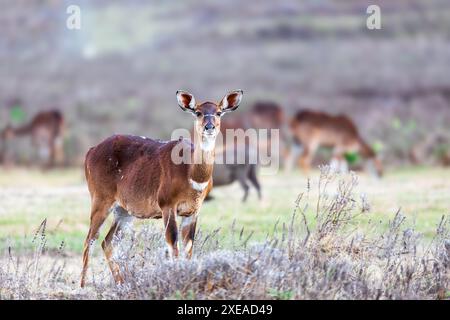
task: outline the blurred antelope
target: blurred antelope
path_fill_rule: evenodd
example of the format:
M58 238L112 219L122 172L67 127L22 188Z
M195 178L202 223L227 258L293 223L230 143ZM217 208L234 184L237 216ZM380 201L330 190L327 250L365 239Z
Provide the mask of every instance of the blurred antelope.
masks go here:
M352 120L342 114L336 116L316 111L304 110L297 113L292 119L290 123L291 132L295 142L294 153L301 153L299 160L299 165L304 171L309 172L312 160L315 153L320 146L333 148L333 158L331 163L331 167L343 171L347 171L348 166L344 155L349 152L357 152L364 158L369 161L371 169L375 169L375 173L380 177L383 171L381 162L377 157L374 151L362 138Z
M279 129L281 138L280 150L283 157L287 154L286 149L284 123L284 110L277 104L270 101L256 101L249 111L238 117L230 117L222 121L221 130L223 138L223 146L218 145L218 149L222 148L222 152L229 148L235 148L235 153L246 154L246 159L248 158L248 154L253 153L257 154L260 147L264 147L269 151L271 142L270 129ZM258 178L258 164L247 162L240 164L233 163L215 164L213 173L214 187L226 186L238 181L244 191L243 202L247 199L250 187L248 182L256 188L259 200L261 197L261 185ZM226 141L226 129L232 130L241 129L245 130L252 129L268 129L268 138L267 142L258 141L256 145L245 142L238 145L240 141ZM207 200L212 199L208 194Z
M242 115L238 117L231 117L223 121L222 126L222 130L226 128L236 129L239 128L245 129L250 128L261 128L272 129L281 128L283 124L284 120L284 114L283 110L279 105L274 102L268 101L256 101L247 113Z
M268 129L267 151L270 149L270 129L280 129L283 127L284 113L282 109L278 104L268 101L258 101L251 107L250 111L238 117L230 117L222 121L221 127L221 131L223 139L223 145L218 145L218 149L222 152L230 148L234 148L235 153L246 154L246 160L249 153L257 153L262 143L257 144L251 144L246 142L232 141L226 141L226 130L232 130L241 129L245 130L252 129ZM250 163L247 161L244 163L233 163L215 164L213 174L214 188L229 185L237 181L241 186L244 191L243 202L247 200L250 187L249 183L255 187L259 199L262 199L261 190L261 185L258 178L258 165L254 163ZM284 155L285 146L283 143L280 147ZM214 198L208 195L206 201Z
M60 111L56 110L42 111L35 115L33 119L27 124L15 128L8 124L6 128L1 132L2 148L1 152L0 152L3 162L9 162L7 146L14 138L24 136L30 136L34 147L36 148L39 158L48 167L53 167L56 162L62 162L64 158L63 145L64 123L64 118Z
M271 138L270 134L272 129L276 129L280 130L280 154L283 160L286 160L289 153L287 146L287 131L284 124L285 122L285 115L281 106L274 102L270 101L256 101L247 113L239 117L232 117L225 120L222 124L222 131L224 135L226 129L242 129L246 130L250 128L259 129L267 129L269 134L268 139L269 146L268 149L270 149Z
M252 186L253 185L257 192L259 200L262 198L261 191L261 186L257 176L258 170L258 165L254 163L250 163L248 155L252 148L247 144L243 145L233 145L228 148L233 148L235 153L234 159L239 159L239 153L246 152L245 157L246 163L229 163L219 164L215 163L213 173L214 188L229 185L237 181L238 181L244 191L244 195L241 201L245 202L248 196L250 187L249 188L248 180ZM224 157L226 161L226 150L222 150L220 156ZM208 194L206 200L210 200L214 198Z
M176 216L182 216L181 231L182 239L187 257L191 257L198 213L205 197L212 187L212 177L216 137L220 129L221 116L238 108L243 93L240 89L229 93L218 103L208 102L197 104L193 95L184 91L177 91L178 103L181 109L195 116L195 134L194 143L181 139L175 141L163 142L146 138L126 135L114 135L88 151L85 162L85 171L88 187L91 197L91 213L90 228L84 246L81 286L84 286L89 257L89 249L91 244L98 236L99 229L109 215L109 210L114 204L114 221L107 235L102 243L102 247L116 283L124 282L119 266L112 258L113 249L111 242L115 234L120 237L119 231L135 217L143 219L150 218L162 218L165 226L165 237L172 257L178 257L178 231ZM176 164L173 160L173 153L181 147L182 153L189 153L193 159L192 163L184 163Z

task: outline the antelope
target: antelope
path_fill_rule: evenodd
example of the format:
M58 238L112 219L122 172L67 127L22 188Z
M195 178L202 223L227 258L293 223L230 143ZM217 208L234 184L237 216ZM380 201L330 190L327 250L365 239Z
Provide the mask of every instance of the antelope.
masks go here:
M278 129L282 127L284 120L284 113L282 109L279 105L274 102L268 101L256 101L247 113L239 117L231 117L223 121L222 126L222 130L229 129L246 129L250 128L265 129Z
M0 153L3 161L6 162L7 144L16 137L25 136L31 136L33 146L37 148L39 158L46 162L46 167L53 167L56 162L62 162L64 157L63 147L64 119L60 111L56 110L50 110L37 113L30 122L20 127L13 128L9 123L6 128L4 128L0 135L2 142L2 149Z
M256 163L250 163L248 160L248 153L245 155L247 161L244 163L227 163L221 164L215 163L213 173L214 188L229 185L237 181L238 181L244 191L244 195L241 201L245 202L247 199L250 187L247 181L251 183L257 191L259 200L262 198L261 191L261 186L257 176L258 167ZM238 159L238 153L243 152L249 152L249 148L248 143L242 146L236 145L231 146L235 152L235 159ZM214 198L208 194L206 200L210 200ZM226 150L222 150L222 156L225 157Z
M128 135L114 135L87 151L85 163L85 174L91 198L91 208L90 227L84 245L81 287L84 287L89 258L90 245L98 238L99 229L107 218L111 207L114 214L114 221L101 245L116 283L123 283L124 279L117 262L112 259L113 248L111 242L115 235L120 239L120 230L131 222L133 217L143 219L151 218L156 219L162 218L165 226L165 237L171 257L175 258L179 256L178 241L178 231L176 216L182 216L181 235L186 257L191 258L198 214L204 199L212 187L212 176L215 153L215 141L220 128L222 116L237 109L243 96L243 90L230 91L219 103L207 102L197 104L193 95L185 91L178 90L176 94L179 108L195 116L194 127L195 138L193 143L185 139L181 139L166 142ZM177 163L172 160L173 152L181 147L182 153L188 153L193 159L192 163Z
M290 128L295 143L295 147L302 152L299 158L299 165L305 172L309 172L312 160L315 153L320 146L329 147L333 149L333 158L331 163L331 167L343 171L347 171L347 163L344 156L348 152L357 152L370 163L375 170L377 175L381 176L383 171L381 162L374 151L363 139L360 135L357 128L354 124L351 119L343 115L339 115L335 116L320 112L309 110L304 110L297 113L290 121Z
M262 198L261 191L261 186L257 176L257 164L217 164L214 166L213 175L214 187L224 186L229 185L237 181L238 181L244 191L244 195L241 202L246 202L249 192L250 187L247 182L248 180L254 186L257 191L258 197L260 199ZM210 200L214 198L208 194L206 200Z
M261 144L256 144L245 143L239 146L235 141L226 141L226 130L246 129L269 129L268 133L270 134L270 129L283 129L284 117L283 109L276 103L269 101L258 101L254 103L249 112L239 117L230 117L222 121L221 132L224 138L223 143L223 149L225 150L230 147L235 148L235 152L240 153L245 152L247 156L251 152L257 152ZM261 186L257 176L258 169L258 165L254 163L250 163L246 162L241 164L231 163L219 164L215 164L213 173L214 187L229 185L238 180L244 192L242 201L245 202L248 196L249 190L248 180L254 186L257 191L259 200L261 197ZM281 145L283 156L285 153L285 146L284 144ZM284 130L281 130L282 134L282 142L284 139ZM208 194L207 200L213 199ZM268 141L270 149L270 135Z
M282 108L276 103L271 101L257 101L251 109L251 114L253 126L257 128L277 129L281 129L283 125L284 121L284 112Z
M258 194L258 198L262 199L261 190L261 186L257 175L259 166L255 163L249 163L247 155L251 152L257 152L258 145L240 141L226 141L226 130L232 130L241 129L245 130L252 129L276 129L282 126L284 114L282 109L276 104L272 102L260 101L254 104L249 112L239 117L229 117L224 119L221 124L221 132L223 139L223 146L219 141L216 150L224 156L227 149L234 148L235 159L237 159L237 154L245 154L246 163L225 163L221 164L215 163L213 173L214 188L231 184L238 181L244 191L243 202L247 200L250 187L248 182L253 185ZM208 194L206 200L210 200L214 198Z
M248 113L238 118L234 117L225 120L222 124L222 131L225 136L225 129L242 129L246 130L251 128L258 129L267 129L270 136L270 129L279 129L281 141L280 146L280 150L284 158L287 154L287 149L285 145L286 139L286 132L284 124L285 115L283 110L277 103L269 101L256 101L253 105ZM270 144L271 138L269 135L268 143Z

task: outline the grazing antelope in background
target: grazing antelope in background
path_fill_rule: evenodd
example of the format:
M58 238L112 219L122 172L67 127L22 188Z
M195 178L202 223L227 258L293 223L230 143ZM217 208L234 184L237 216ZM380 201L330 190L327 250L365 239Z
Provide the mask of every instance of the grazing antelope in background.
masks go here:
M279 129L281 138L280 149L282 156L286 154L285 134L284 125L284 110L277 104L270 101L256 101L249 111L238 117L230 117L223 120L221 126L221 131L223 138L223 153L227 149L226 130L232 130L241 129L245 130L252 129L268 129L268 145L266 150L269 150L271 141L270 133L270 129ZM257 191L259 200L262 198L261 191L261 186L258 177L258 165L254 163L247 162L241 164L233 163L215 164L213 173L214 187L225 186L238 181L244 191L243 202L247 199L249 191L249 186L248 181L254 186ZM246 153L246 160L249 153L258 152L259 147L263 146L264 142L258 142L257 145L244 142L234 141L230 141L231 147L235 149L235 153ZM214 197L208 195L206 199L209 200Z
M246 130L250 128L259 129L267 129L269 134L268 139L268 149L270 149L271 138L270 134L272 129L278 129L280 133L280 150L279 150L282 160L282 165L287 159L288 153L287 142L287 126L285 126L285 115L283 110L279 104L271 101L256 101L247 113L239 117L231 117L223 121L222 126L222 131L225 136L225 129L242 129Z
M102 244L103 249L116 283L124 282L118 266L112 258L113 249L111 242L115 234L133 218L162 218L165 226L165 237L172 257L178 257L178 230L176 220L177 215L182 216L181 235L187 257L191 258L198 212L205 197L212 187L212 176L216 135L220 132L221 116L238 108L243 93L240 89L229 93L217 104L212 102L196 103L193 95L184 91L177 91L177 100L181 109L195 115L195 136L193 146L190 141L182 139L175 141L163 142L146 138L126 135L114 135L88 151L85 162L85 172L92 203L91 210L90 228L84 246L81 286L85 286L85 279L88 266L90 244L98 237L99 229L109 215L109 210L113 205L114 221ZM172 155L181 145L183 154L189 152L193 162L176 164L173 160Z
M241 164L239 163L230 163L218 164L214 164L213 176L214 188L229 185L237 181L238 181L244 191L244 195L242 200L244 203L247 199L249 191L249 186L247 182L248 180L254 186L257 191L258 197L260 199L262 198L261 191L261 186L257 176L258 170L258 165L255 163L250 163L248 160L248 154L245 154L246 162ZM238 153L250 152L248 144L242 146L236 145L232 145L231 148L234 148L235 155L234 159L238 159L239 157ZM227 150L222 150L222 156L226 158L225 154ZM214 198L208 194L206 200L210 200Z
M230 185L236 181L238 181L244 191L244 195L242 199L244 203L247 199L250 187L246 181L250 181L252 185L256 188L258 194L258 198L261 199L262 198L261 191L261 186L257 176L257 169L258 169L256 164L216 164L214 167L213 174L214 188L222 186ZM206 200L210 200L214 198L208 194Z
M254 103L250 110L238 117L230 117L223 120L221 124L221 131L223 139L223 145L217 145L219 151L222 147L222 153L230 147L233 148L235 153L246 154L258 152L258 148L262 145L260 141L258 145L237 140L226 142L226 130L230 130L243 129L244 131L250 129L268 129L268 134L270 135L270 129L282 129L284 120L284 113L282 109L278 104L268 101L259 101ZM231 184L238 181L244 191L243 202L247 199L250 187L248 181L254 186L257 191L259 200L262 198L261 191L261 186L258 177L258 165L254 163L247 161L244 163L225 163L223 164L215 163L213 173L214 188ZM267 150L270 149L270 136L269 137ZM214 198L208 195L206 200L210 200ZM280 145L283 149L286 145Z
M26 136L30 136L32 141L33 146L37 149L38 155L41 161L45 162L47 167L53 167L56 162L63 162L64 158L63 145L64 123L64 118L60 111L56 110L42 111L35 115L33 119L28 124L15 128L9 125L2 131L1 136L2 144L1 157L3 162L7 162L11 160L6 158L8 158L7 144L16 137Z
M231 117L223 121L221 128L224 133L224 129L246 129L250 128L263 129L279 129L283 126L284 120L284 114L283 110L279 105L274 102L266 101L256 101L253 105L248 112L238 117Z
M321 112L306 110L297 113L290 122L290 127L296 146L301 152L299 159L299 165L304 171L309 172L312 160L315 153L320 146L333 148L333 158L331 165L335 169L339 168L342 172L347 170L347 163L345 159L345 154L349 152L358 152L364 159L368 160L371 165L375 170L377 175L381 176L383 171L381 162L377 157L374 151L362 138L352 120L345 116L341 115L334 116Z

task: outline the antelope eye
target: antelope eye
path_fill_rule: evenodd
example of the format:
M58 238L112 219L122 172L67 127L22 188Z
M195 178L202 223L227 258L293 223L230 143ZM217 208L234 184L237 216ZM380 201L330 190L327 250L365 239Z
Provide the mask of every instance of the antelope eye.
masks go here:
M195 114L197 117L201 117L202 115L202 113L198 111L196 112L195 113Z
M222 114L222 112L217 112L216 115L220 117Z

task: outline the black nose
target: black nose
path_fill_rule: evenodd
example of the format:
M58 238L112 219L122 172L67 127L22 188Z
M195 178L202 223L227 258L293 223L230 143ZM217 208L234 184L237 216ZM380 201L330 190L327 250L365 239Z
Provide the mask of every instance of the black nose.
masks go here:
M215 126L211 123L207 123L205 127L205 130L209 131L215 129Z

